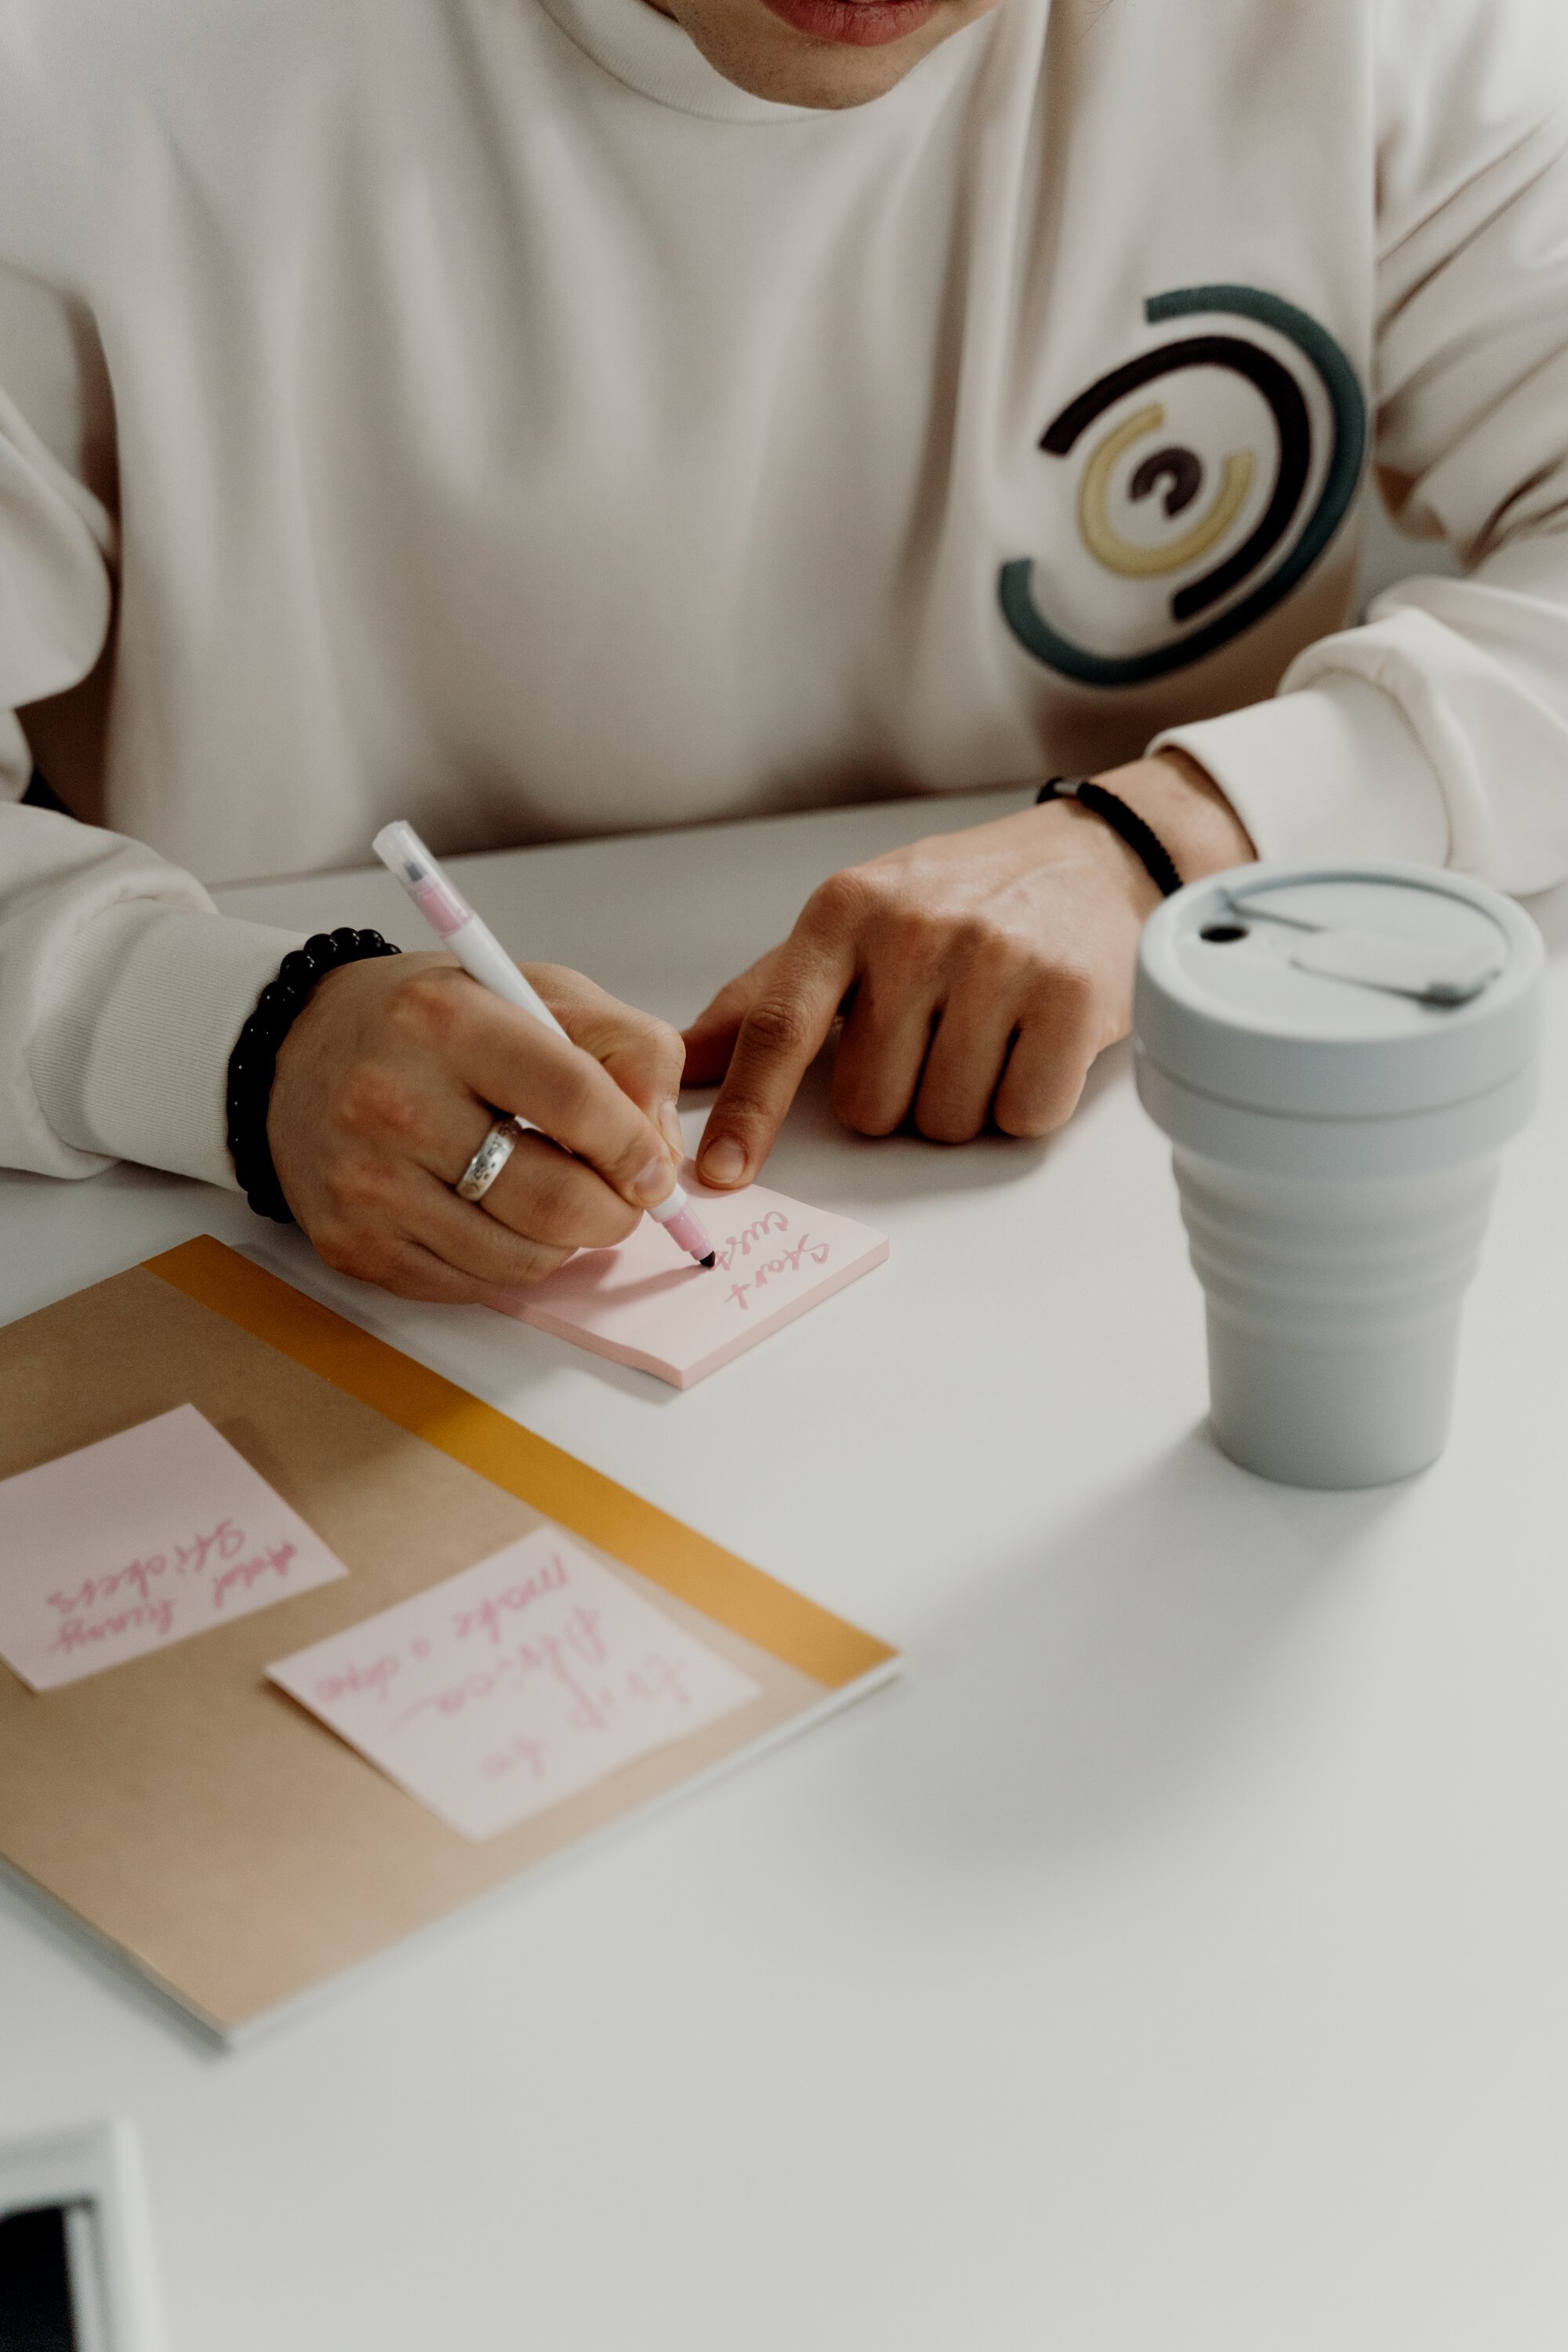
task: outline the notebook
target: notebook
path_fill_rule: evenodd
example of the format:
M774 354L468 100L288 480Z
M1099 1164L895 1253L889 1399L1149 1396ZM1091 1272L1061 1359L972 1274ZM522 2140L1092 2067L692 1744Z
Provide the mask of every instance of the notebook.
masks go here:
M197 1418L289 1516L263 1539L201 1526L181 1580L202 1588L183 1637L80 1671L81 1631L142 1606L147 1577L106 1601L103 1580L54 1585L42 1602L79 1627L70 1680L38 1688L0 1663L0 1858L10 1875L134 1969L223 2042L243 2041L393 1949L886 1681L897 1654L211 1238L203 1236L0 1329L0 1481L121 1437L135 1450ZM616 1703L619 1761L586 1779L569 1710L542 1748L501 1719L464 1761L449 1742L412 1765L410 1740L426 1720L443 1731L455 1681L418 1676L438 1648L432 1612L455 1641L471 1636L482 1666L576 1650L594 1665L586 1704ZM344 1698L357 1654L404 1659L402 1746ZM302 1528L327 1563L289 1587L308 1552Z

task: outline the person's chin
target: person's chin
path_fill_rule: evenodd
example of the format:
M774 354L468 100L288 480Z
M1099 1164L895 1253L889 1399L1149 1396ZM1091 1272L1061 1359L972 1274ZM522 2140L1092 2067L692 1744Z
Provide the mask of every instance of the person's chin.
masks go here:
M929 51L981 11L949 0L650 0L681 25L717 71L753 96L781 103L826 110L852 108L884 95Z

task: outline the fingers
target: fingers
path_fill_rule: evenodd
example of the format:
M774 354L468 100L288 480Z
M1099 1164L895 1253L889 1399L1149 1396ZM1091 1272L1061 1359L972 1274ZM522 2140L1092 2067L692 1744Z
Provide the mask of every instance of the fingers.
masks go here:
M311 1238L326 1263L402 1296L447 1303L481 1302L497 1289L530 1286L552 1272L578 1249L611 1246L636 1227L639 1216L591 1171L538 1135L524 1135L479 1203L463 1202L445 1178L423 1167L353 1161L333 1174L328 1213L312 1221Z
M798 932L771 963L764 982L742 1018L720 1095L710 1116L699 1153L699 1171L705 1183L730 1190L748 1181L764 1160L805 1073L826 1041L855 971L849 940Z
M530 966L528 977L574 1043L596 1059L625 1094L650 1118L678 1158L684 1152L677 1106L685 1061L685 1046L679 1034L670 1024L619 1001L580 974L559 966Z
M999 1085L1003 1081L1021 1010L1015 991L997 992L964 985L956 990L942 1010L914 1102L913 1116L918 1131L934 1142L957 1143L972 1140L987 1127Z
M1019 1137L1042 1137L1065 1124L1079 1102L1089 1068L1109 1036L1101 992L1092 974L1064 961L1016 956L1010 980L1000 950L981 957L964 975L942 1011L914 1107L914 1122L920 1132L936 1142L967 1142L993 1123L1003 1133Z
M452 1305L483 1304L493 1288L459 1271L417 1243L400 1235L383 1235L378 1244L340 1245L331 1235L319 1235L312 1230L311 1239L322 1261L339 1271L373 1283L399 1297L428 1303Z
M511 1229L489 1213L488 1192L480 1203L465 1203L437 1179L427 1178L412 1192L407 1205L411 1239L479 1287L481 1296L494 1289L529 1286L543 1278L572 1256L575 1244L551 1244L534 1234Z
M1017 1137L1044 1136L1065 1125L1077 1107L1092 1061L1110 1038L1101 1032L1091 986L1079 976L1058 974L1056 987L1025 1013L994 1100L993 1118L1002 1132Z
M331 1266L405 1297L445 1304L484 1304L499 1290L530 1286L563 1264L572 1251L542 1245L509 1232L477 1205L462 1202L428 1176L405 1192L398 1204L408 1223L403 1231L387 1221L339 1228L328 1223L311 1235L319 1255Z
M311 1238L326 1263L405 1297L455 1303L481 1301L496 1289L530 1286L552 1272L579 1248L612 1246L636 1227L639 1215L581 1163L573 1160L542 1137L525 1134L479 1203L463 1202L442 1175L409 1162L351 1161L336 1171L329 1186L329 1212L312 1223Z
M874 964L861 975L837 1047L831 1093L834 1110L846 1125L866 1136L891 1134L905 1119L919 1091L938 1015L938 1000L928 981Z
M726 1074L743 1018L762 992L768 971L784 951L777 947L724 986L684 1033L685 1059L684 1080L689 1087L718 1083Z
M417 976L393 1002L386 1019L411 1053L438 1062L482 1104L495 1104L531 1121L595 1169L621 1197L640 1211L665 1200L675 1183L675 1161L660 1130L591 1054L465 980L457 986L444 971Z
M635 1230L640 1215L582 1161L572 1158L543 1136L526 1132L479 1203L457 1203L466 1210L473 1205L497 1231L565 1254L576 1249L611 1247ZM457 1200L452 1188L468 1162L443 1175L439 1188L444 1197ZM495 1280L527 1279L526 1276L496 1275Z
M997 931L964 939L946 998L936 998L903 959L876 952L860 979L839 1047L833 1088L834 1107L848 1126L869 1136L889 1134L907 1119L932 1142L959 1143L973 1139L993 1122L1006 1134L1037 1137L1064 1124L1078 1102L1089 1066L1108 1038L1101 992L1091 974L1039 950L1033 942Z

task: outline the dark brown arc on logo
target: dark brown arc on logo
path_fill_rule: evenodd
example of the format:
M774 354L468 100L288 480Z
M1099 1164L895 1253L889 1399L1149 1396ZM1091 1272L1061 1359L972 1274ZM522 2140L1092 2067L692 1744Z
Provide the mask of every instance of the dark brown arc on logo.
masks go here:
M1184 622L1211 608L1250 575L1282 540L1299 509L1310 468L1311 423L1305 399L1291 372L1259 346L1232 336L1203 335L1167 344L1131 361L1097 382L1059 414L1041 437L1040 447L1056 457L1068 456L1084 432L1119 400L1153 382L1191 368L1212 365L1238 374L1255 385L1273 413L1279 437L1279 464L1268 509L1248 538L1227 560L1173 597L1173 619ZM1168 450L1147 461L1137 478L1175 469L1177 477L1166 511L1176 512L1195 494L1195 484L1184 499L1190 467L1202 467L1191 451Z
M1131 478L1129 493L1134 501L1145 501L1163 480L1167 485L1163 504L1167 519L1174 520L1193 504L1203 486L1204 466L1194 451L1178 446L1162 449L1142 462Z

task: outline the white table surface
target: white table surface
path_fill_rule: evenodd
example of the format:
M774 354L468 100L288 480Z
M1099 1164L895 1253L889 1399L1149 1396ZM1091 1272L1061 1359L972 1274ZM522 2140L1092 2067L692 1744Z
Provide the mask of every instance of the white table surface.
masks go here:
M1278 1489L1233 1469L1205 1437L1201 1315L1162 1144L1134 1101L1125 1048L1107 1057L1073 1126L1054 1145L867 1143L836 1131L816 1077L771 1162L770 1181L889 1229L889 1265L685 1397L481 1311L407 1307L325 1274L289 1235L270 1260L545 1434L908 1651L902 1684L232 2055L209 2050L12 1895L0 1898L0 2134L121 2111L143 2136L174 2352L1562 2352L1568 2327L1568 1520L1564 1507L1568 969L1557 953L1546 1107L1510 1160L1468 1325L1457 1436L1438 1467L1399 1489L1342 1497ZM895 806L471 861L473 898L518 952L581 962L610 988L679 1019L783 929L816 878L931 824L931 810ZM179 1181L121 1170L83 1185L0 1176L0 1314L16 1315L203 1228L251 1246L266 1238L242 1204ZM228 892L228 906L310 926L368 921L415 945L419 927L388 880L364 875ZM1535 908L1557 950L1568 945L1568 892Z

